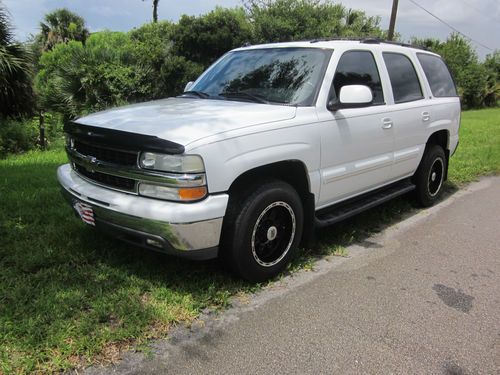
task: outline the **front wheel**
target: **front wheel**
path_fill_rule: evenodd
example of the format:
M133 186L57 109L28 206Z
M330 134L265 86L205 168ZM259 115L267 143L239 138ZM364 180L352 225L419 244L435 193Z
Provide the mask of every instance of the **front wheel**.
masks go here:
M251 190L250 194L242 200L235 200L226 219L226 224L224 230L224 246L222 255L232 270L241 277L252 282L260 282L275 276L284 270L297 248L301 238L303 223L303 210L300 198L295 190L289 184L279 181L273 181L261 185Z
M425 152L420 165L414 176L414 181L416 185L416 195L418 203L424 207L432 206L439 198L443 190L444 179L447 171L447 164L445 154L443 148L438 145L430 145Z

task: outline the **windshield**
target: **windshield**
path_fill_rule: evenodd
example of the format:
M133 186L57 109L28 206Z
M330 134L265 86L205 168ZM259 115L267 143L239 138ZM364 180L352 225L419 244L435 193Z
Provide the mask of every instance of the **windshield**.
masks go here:
M315 48L267 48L265 49L254 49L230 52L224 56L209 69L184 95L194 94L198 97L211 98L222 98L230 100L252 101L262 103L308 106L313 105L332 51Z

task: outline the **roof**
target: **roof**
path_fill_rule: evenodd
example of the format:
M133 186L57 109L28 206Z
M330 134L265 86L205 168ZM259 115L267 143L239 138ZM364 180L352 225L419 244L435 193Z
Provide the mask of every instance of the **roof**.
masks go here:
M358 46L373 47L368 49L384 49L396 50L400 49L405 50L410 49L420 51L424 51L430 54L435 54L424 47L403 43L374 38L327 38L325 39L316 39L312 40L288 42L272 43L256 45L248 45L235 49L238 50L255 49L274 48L313 47L320 48L333 49L337 47L354 47Z

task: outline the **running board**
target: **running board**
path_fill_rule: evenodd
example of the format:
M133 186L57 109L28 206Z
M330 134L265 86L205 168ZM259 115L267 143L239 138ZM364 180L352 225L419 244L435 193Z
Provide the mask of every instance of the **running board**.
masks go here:
M348 200L334 205L330 207L323 209L316 213L315 223L317 227L323 227L334 224L369 209L381 204L415 189L415 185L408 180L404 180L402 181L360 196Z

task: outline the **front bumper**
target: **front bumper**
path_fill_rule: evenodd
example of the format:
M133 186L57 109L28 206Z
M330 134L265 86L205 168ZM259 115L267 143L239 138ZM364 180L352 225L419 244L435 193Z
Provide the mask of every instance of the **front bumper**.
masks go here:
M222 227L222 221L227 206L228 198L227 194L212 195L197 203L179 203L163 201L115 191L98 186L83 179L73 171L68 163L58 168L57 176L64 196L72 206L78 201L84 202L92 207L97 227L127 242L172 254L193 259L209 259L217 256Z

